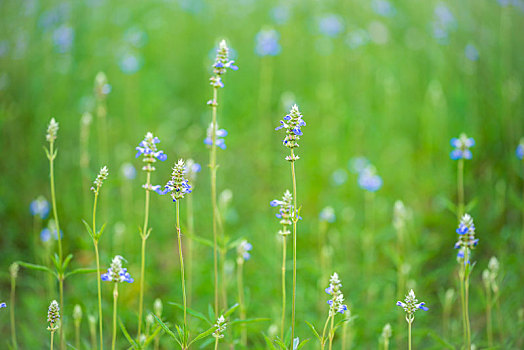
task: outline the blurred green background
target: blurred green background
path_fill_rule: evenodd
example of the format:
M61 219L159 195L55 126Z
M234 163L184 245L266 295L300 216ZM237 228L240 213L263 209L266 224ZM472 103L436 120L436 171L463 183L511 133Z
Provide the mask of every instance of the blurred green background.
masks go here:
M449 203L456 203L456 162L449 159L450 139L464 132L476 139L472 158L465 166L466 197L481 241L473 256L478 263L472 277L471 314L474 344L486 348L485 303L481 273L492 255L501 260L501 323L494 321L497 344L510 350L522 346L523 308L522 209L522 162L515 157L515 148L524 133L522 91L524 72L524 3L519 0L459 1L276 1L234 0L72 1L0 1L0 144L4 153L0 166L0 301L9 301L9 265L16 260L48 264L45 251L57 248L40 241L40 230L48 224L30 215L29 204L40 195L50 200L48 166L44 151L46 126L52 116L60 123L56 177L59 216L63 230L65 253L74 253L73 267L94 267L93 245L80 219L91 220L92 193L87 189L101 166L107 164L110 175L102 190L98 223L108 222L101 244L101 261L106 267L115 253L125 256L135 280L139 275L139 231L143 218L145 176L134 150L148 130L158 136L169 160L158 164L152 182L163 185L170 175L170 166L180 157L195 159L203 167L194 186L195 235L212 238L208 153L203 141L212 115L206 103L213 94L208 81L218 41L225 38L240 69L226 74L219 96L219 127L227 129L226 150L219 152L218 192L230 189L233 198L223 208L226 234L233 240L244 237L253 244L252 257L244 266L248 317L270 317L272 321L250 325L250 348L263 348L263 333L271 334L279 323L281 247L277 235L279 224L269 203L291 187L290 170L281 141L284 133L272 131L296 101L306 121L296 163L298 200L302 207L298 241L297 335L302 339L313 338L304 320L321 327L326 317L325 279L337 270L352 315L358 316L347 329L354 349L375 349L382 327L389 322L393 327L393 348L405 347L406 324L397 305L397 236L392 225L393 203L400 198L412 211L407 240L408 284L431 310L417 315L413 340L420 348L442 349L438 336L458 346L462 338L459 300L453 307L451 331L442 330L442 295L447 288L458 288L454 250L456 218ZM168 301L181 301L173 203L169 198L153 195L150 220L153 231L148 241L145 303L148 311L157 296L164 301L165 319L172 322L181 315ZM46 308L56 296L43 274L21 268L18 280L16 315L21 349L38 349L47 347ZM205 311L213 298L212 249L195 243L193 274L192 307ZM85 314L96 314L96 275L79 275L66 281L65 321L70 321L74 304L82 304ZM349 160L362 156L371 160L383 181L383 187L375 193L371 209ZM107 76L107 153L103 153L103 127L96 116L95 75L102 70ZM119 313L130 330L135 332L139 284L122 286ZM237 300L234 270L235 252L228 253L229 304ZM7 348L9 329L7 309L0 310L0 347ZM332 223L319 223L319 213L325 206L333 206L337 219ZM110 286L104 286L106 334L108 340L111 302ZM367 235L374 235L374 254L370 258L362 246ZM81 117L84 112L94 113L92 123L82 129ZM323 245L327 259L324 271L318 267ZM82 326L82 339L88 344L88 327L85 317ZM88 151L87 171L81 167L82 151ZM161 342L166 349L175 346L165 335ZM366 272L364 262L370 259L373 270ZM120 333L120 349L127 344ZM67 339L72 340L71 322ZM305 348L316 348L314 340ZM186 204L182 202L183 223Z

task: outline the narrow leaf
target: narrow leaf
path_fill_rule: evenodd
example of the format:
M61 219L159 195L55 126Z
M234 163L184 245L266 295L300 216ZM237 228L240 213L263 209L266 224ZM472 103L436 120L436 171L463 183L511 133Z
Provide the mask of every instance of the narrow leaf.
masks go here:
M41 271L43 271L51 274L58 278L58 277L55 271L53 271L47 267L46 266L38 265L30 263L23 262L21 261L17 261L18 264L26 268Z

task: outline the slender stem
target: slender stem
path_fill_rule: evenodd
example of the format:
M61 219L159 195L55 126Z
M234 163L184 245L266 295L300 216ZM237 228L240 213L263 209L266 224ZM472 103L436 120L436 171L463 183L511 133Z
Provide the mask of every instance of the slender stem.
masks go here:
M58 248L59 264L61 267L63 259L62 243L60 231L60 227L58 218L56 200L55 186L54 175L54 160L55 156L54 152L54 142L50 142L49 152L50 174L51 200L52 199L53 214L56 226L56 232L58 244ZM60 328L60 347L62 350L65 349L65 338L63 322ZM63 310L63 278L59 276L60 294L60 309Z
M389 350L389 338L387 337L385 337L384 342L384 350Z
M240 318L241 320L245 320L246 316L245 305L244 291L243 282L243 260L239 258L237 269L237 278L238 296L239 300ZM241 345L246 346L247 344L247 330L244 323L241 326Z
M53 348L54 338L54 331L51 332L50 348L52 350L53 350L54 346Z
M471 330L469 316L469 273L468 271L465 275L465 312L467 336L467 345L466 349L471 349ZM469 250L467 247L465 250L465 262L469 261Z
M329 350L332 350L332 344L334 336L334 315L333 317L332 315L331 320L329 335Z
M499 333L500 342L502 343L505 338L503 321L500 304L500 290L498 290L495 294L494 296L497 314Z
M214 349L217 350L218 349L218 345L219 339L218 337L215 338L215 342Z
M96 223L96 213L98 194L98 189L95 193L93 208L93 221L92 219L93 241L95 250L95 254L97 270L97 285L99 317L99 329L100 345L100 349L103 350L103 327L102 304L101 279L101 277L99 252L98 247L98 238L95 238L97 234Z
M11 276L11 284L10 306L10 311L11 333L11 337L13 349L17 349L18 348L17 344L16 333L15 312L15 302L16 282L16 278L13 276Z
M97 348L96 330L96 325L95 325L90 322L89 324L90 334L91 344L91 348L96 350Z
M293 276L292 299L292 308L291 343L291 350L293 347L295 326L295 316L296 294L296 265L297 235L297 223L298 219L297 204L296 181L294 161L294 153L292 148L291 151L291 167L293 190L293 196L294 204L293 211L294 209L293 222Z
M117 330L116 330L117 310L118 288L118 283L116 282L114 283L113 300L113 326L112 345L112 350L115 350L116 338L116 334Z
M218 259L217 255L218 251L217 240L217 217L218 213L217 202L217 191L216 187L217 167L216 155L217 153L216 141L217 121L217 100L218 90L215 86L213 90L212 111L212 128L211 137L212 141L210 155L211 184L211 199L213 210L213 236L214 276L214 307L215 315L218 315L219 311L218 300ZM218 346L217 342L214 346Z
M282 294L282 307L281 326L281 330L280 337L282 341L284 338L285 321L286 309L286 261L287 239L286 235L282 235L283 244L282 249L282 263L281 272ZM284 228L282 232L285 232Z
M347 345L347 326L348 322L347 321L343 324L342 329L342 340L341 349L344 350L346 349Z
M493 346L493 338L492 317L492 299L491 286L488 284L485 289L486 289L486 310L487 328L487 332L488 346L491 347Z
M325 345L326 339L325 335L327 328L327 327L332 316L329 313L328 316L324 325L321 340L321 349L323 350L325 349Z
M139 306L138 329L138 339L140 338L141 332L142 321L143 313L143 299L144 295L145 275L145 254L146 242L148 235L148 224L149 210L150 194L151 176L151 172L147 171L146 188L145 211L144 224L143 229L141 233L142 240L141 253L141 268L140 283Z
M411 332L412 334L411 330L412 322L408 322L408 349L411 350L412 348L412 341L411 337L412 339Z
M220 258L219 256L220 268L220 295L221 303L223 308L227 308L227 299L226 270L225 265L227 250L225 246L225 241L224 236L222 231L220 238L220 245L219 250Z
M75 345L77 349L80 349L80 326L77 322L75 325Z
M185 279L185 275L183 255L181 237L180 218L179 211L179 204L180 200L176 200L176 225L178 241L178 245L180 262L181 275L182 289L183 296L184 314L184 342L186 341L185 337L185 333L187 329L187 305L186 294Z
M98 296L99 326L100 348L102 350L103 348L103 326L102 303L101 280L100 266L100 262L98 246L98 242L94 242L97 271L97 286Z
M194 233L194 227L193 204L192 196L188 196L187 201L187 230L189 234L190 238L187 242L187 300L189 307L191 304L192 287L193 273L193 241L191 237Z
M464 282L465 272L464 265L465 264L461 263L461 269L459 273L460 277L460 284L461 302L463 330L463 337L464 347L466 347L467 339L467 328L466 324L465 303L465 293Z
M458 220L463 216L464 212L464 160L459 158L458 163L458 208L457 212Z

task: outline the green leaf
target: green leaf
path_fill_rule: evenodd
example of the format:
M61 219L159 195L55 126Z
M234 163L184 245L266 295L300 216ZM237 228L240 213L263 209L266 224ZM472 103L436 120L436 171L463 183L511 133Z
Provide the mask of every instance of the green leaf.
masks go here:
M471 210L475 208L478 203L478 198L476 197L471 200L471 201L467 203L464 209L464 212L467 213L471 211Z
M144 348L148 348L147 347L159 334L162 330L163 330L161 326L158 326L153 332L146 340L143 345Z
M223 316L226 318L230 316L239 306L239 304L237 303L235 304L224 313Z
M86 228L86 229L93 240L95 240L95 238L93 234L93 232L90 226L86 221L82 219L82 221L83 223Z
M64 279L69 277L73 275L80 274L85 274L98 272L96 268L79 268L74 270L73 270L65 274Z
M282 350L287 350L287 346L286 345L281 339L277 337L274 342L278 345L279 345Z
M208 304L208 310L209 320L212 320L213 322L210 322L210 324L213 324L214 321L215 319L216 321L217 316L216 316L213 308L211 304Z
M179 340L174 332L173 332L163 323L161 319L160 319L155 315L153 313L153 316L165 332L174 339L176 340L179 345L181 345Z
M70 253L65 259L62 264L62 272L64 272L67 268L70 262L73 257L72 253L71 255Z
M140 347L139 345L129 334L121 320L119 318L119 324L122 331L124 335L128 341L134 348L139 349Z
M272 340L267 336L263 333L261 334L263 335L267 345L270 350L276 350L276 348L273 344Z
M299 344L296 348L296 350L299 350L300 349L311 340L309 339L307 339L305 340L300 343Z
M210 335L215 331L215 327L212 327L205 331L206 332L201 333L194 338L194 339L189 342L188 347L192 345L194 343Z
M191 315L196 317L210 325L214 324L213 323L213 322L207 319L204 314L191 308L187 307L187 312ZM168 304L175 306L181 310L184 310L184 306L175 302L168 302Z
M106 223L104 223L100 229L96 234L95 236L97 241L99 240L104 231L106 227Z
M24 267L30 269L47 272L48 273L58 278L57 272L53 271L47 267L42 265L38 265L24 262L20 261L15 262L19 264L19 265Z
M315 328L310 322L306 321L305 322L310 328L313 333L318 340L322 343L322 339L318 333Z
M213 248L214 247L214 243L210 240L196 236L196 235L185 234L185 236L199 243Z
M59 274L61 271L61 267L59 263L59 258L57 254L55 252L55 254L51 256L51 260L52 260L54 265L55 265L56 270Z

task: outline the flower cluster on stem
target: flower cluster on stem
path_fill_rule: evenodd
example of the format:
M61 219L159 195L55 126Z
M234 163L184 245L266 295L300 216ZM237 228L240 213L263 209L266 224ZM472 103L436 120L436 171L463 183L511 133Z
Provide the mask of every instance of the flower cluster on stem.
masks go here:
M99 193L99 191L105 179L106 180L108 176L109 175L107 166L105 166L101 168L99 173L94 181L93 185L91 188L91 189L97 196Z
M48 314L47 321L49 325L47 329L52 332L54 332L60 328L60 309L57 301L53 300L50 304L50 305L48 309Z
M213 65L213 71L214 75L210 79L210 84L215 88L220 88L224 87L221 77L227 72L227 68L235 71L239 68L234 64L234 60L229 60L229 49L224 39L219 44L215 61Z
M452 160L467 159L472 159L472 154L469 148L474 146L475 142L473 138L468 138L464 132L457 138L452 138L450 143L454 148L449 155Z
M302 115L299 110L296 104L292 106L290 111L280 122L280 124L275 130L285 129L286 135L283 141L283 145L288 148L292 150L299 147L298 141L303 134L301 128L306 125L305 121L302 119ZM292 153L284 159L293 162L299 159L299 156Z
M467 264L469 263L469 256L465 258L465 254L467 249L471 250L477 246L479 239L475 237L475 226L473 222L473 218L468 214L464 214L462 218L456 231L458 235L458 240L455 244L454 248L459 250L457 257L458 261Z
M126 260L119 255L116 255L113 259L109 268L107 272L101 275L101 279L104 281L119 283L125 282L130 283L134 282L134 280L127 271L127 268L122 268L122 260Z
M415 313L418 310L428 311L429 309L426 307L424 302L418 302L418 301L412 288L409 293L405 296L404 302L400 301L397 301L396 305L402 307L406 313L406 321L411 324L413 322Z
M337 273L333 273L330 279L330 285L324 290L327 294L331 295L331 299L327 301L328 305L330 306L329 311L329 316L334 316L337 312L343 314L348 310L347 305L344 304L344 298L343 294L341 290L342 285Z
M162 195L170 193L173 200L175 202L180 199L183 199L185 195L192 192L192 187L189 183L188 179L185 177L186 173L186 168L185 163L183 159L179 159L177 163L173 166L171 179L168 181L164 187L164 190L160 190L159 186L153 186L156 192Z
M278 219L280 219L280 223L282 226L278 233L283 236L285 236L291 233L288 228L288 226L292 225L295 213L292 202L293 198L291 192L288 190L286 190L281 200L276 199L271 201L270 204L273 207L279 207L279 213L275 214Z
M157 160L164 161L167 159L167 155L161 150L158 150L157 145L160 141L158 137L156 137L149 131L145 136L144 140L139 143L139 146L136 147L137 152L136 157L143 156L143 161L145 164L142 169L147 172L152 172L156 170L154 164Z

